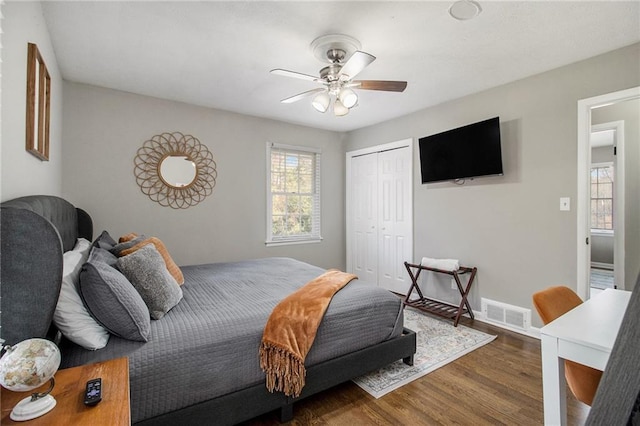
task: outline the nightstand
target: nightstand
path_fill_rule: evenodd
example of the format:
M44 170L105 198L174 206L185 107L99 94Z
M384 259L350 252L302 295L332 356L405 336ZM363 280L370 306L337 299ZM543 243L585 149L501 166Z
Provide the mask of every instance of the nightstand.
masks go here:
M51 394L56 399L57 404L53 410L42 416L26 422L14 422L9 417L12 409L19 401L34 392L43 392L49 387L48 383L37 389L30 392L14 392L1 388L1 415L0 424L7 425L37 426L42 425L131 425L130 411L129 374L128 358L124 357L107 361L60 370L55 375L55 386ZM85 406L83 402L86 383L89 379L102 377L102 401L92 407Z

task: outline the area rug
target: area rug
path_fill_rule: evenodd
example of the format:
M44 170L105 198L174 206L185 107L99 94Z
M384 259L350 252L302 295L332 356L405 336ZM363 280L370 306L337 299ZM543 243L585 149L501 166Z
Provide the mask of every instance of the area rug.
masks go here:
M417 348L413 366L409 366L399 360L383 368L352 380L359 386L374 397L379 398L388 393L451 362L460 357L494 340L497 336L487 334L461 325L454 327L453 322L431 316L408 307L404 310L405 327L416 332Z

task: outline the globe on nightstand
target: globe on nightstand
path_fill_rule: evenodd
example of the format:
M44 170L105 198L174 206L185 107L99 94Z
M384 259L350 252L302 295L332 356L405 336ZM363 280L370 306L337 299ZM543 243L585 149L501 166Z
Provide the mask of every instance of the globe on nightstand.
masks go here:
M53 388L55 383L53 377L57 371L61 360L60 352L57 346L50 341L38 338L33 338L21 342L13 346L5 346L6 352L0 359L0 385L9 390L19 392L25 392L35 389L48 381L52 381L50 387L45 393L35 393L19 402L12 410L10 418L15 421L23 421L32 419L47 413L55 407L57 401L49 394Z

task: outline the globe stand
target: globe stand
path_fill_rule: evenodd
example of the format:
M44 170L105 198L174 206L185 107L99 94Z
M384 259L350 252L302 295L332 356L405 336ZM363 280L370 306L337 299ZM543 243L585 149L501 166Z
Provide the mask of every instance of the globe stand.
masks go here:
M55 383L53 376L50 380L50 386L47 391L40 393L35 393L21 400L13 409L10 415L10 419L14 421L27 421L41 416L49 412L55 407L57 402L50 394L54 387Z

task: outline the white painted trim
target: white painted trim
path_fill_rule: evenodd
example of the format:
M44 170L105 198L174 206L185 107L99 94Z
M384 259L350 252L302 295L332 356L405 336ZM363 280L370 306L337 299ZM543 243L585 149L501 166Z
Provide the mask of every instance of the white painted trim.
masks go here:
M266 224L266 236L265 245L269 247L294 244L317 243L323 240L321 230L322 215L321 211L322 207L321 179L322 181L321 162L322 150L319 148L303 146L281 144L267 141L265 158L266 166L265 190L266 200L265 220ZM317 206L313 206L321 208L319 212L314 208L314 222L318 232L303 236L294 236L287 238L273 238L271 221L272 217L271 176L271 150L278 149L303 153L310 153L315 155L315 185L316 185L314 197L317 201Z
M592 260L591 265L591 267L594 268L609 270L614 270L614 264L599 262L593 262Z
M598 229L593 229L593 227L590 231L591 235L594 236L605 237L614 238L615 234L616 233L612 230Z
M350 254L352 245L351 236L351 231L353 227L351 220L351 159L355 157L407 147L410 149L410 170L411 176L410 183L411 205L411 218L412 228L411 257L413 257L414 245L413 231L414 227L413 222L414 175L414 138L409 138L393 142L379 145L378 145L357 150L346 152L345 156L346 168L345 166L346 192L345 196L346 232L346 271L354 271Z
M304 146L298 145L293 145L283 144L272 142L267 142L267 146L271 148L278 149L303 152L304 153L309 152L318 153L318 154L322 153L322 149L315 147Z
M589 217L589 202L590 198L588 180L591 160L590 135L592 130L591 121L591 108L600 107L623 101L640 98L640 86L632 88L585 99L578 100L578 129L577 152L577 233L576 249L577 255L577 265L576 286L578 295L584 300L589 298L590 246L585 243L586 238L590 236Z
M613 161L608 161L606 162L591 163L591 168L602 167L606 167L615 165Z
M625 289L625 275L625 132L624 119L612 122L604 123L592 126L592 132L606 130L614 130L614 145L617 149L613 164L614 164L614 216L613 220L614 226L614 231L612 235L614 239L614 282L619 289Z
M616 161L614 161L591 163L591 169L595 168L612 166L614 171L614 192L613 196L614 210L614 229L619 222L624 222L624 174L619 171L615 162L620 161L623 165L622 172L624 172L624 146L622 142L616 156ZM614 230L591 228L590 231L591 236L614 237ZM604 124L592 126L592 133L604 130L608 130L613 123L604 123ZM610 147L616 147L617 134L621 131L617 126L610 128L614 130L614 139L613 143ZM624 132L624 121L617 121L622 127L622 132ZM622 175L622 182L618 182L619 174ZM617 210L620 208L623 209L621 213ZM619 194L623 199L618 200ZM615 257L615 248L614 255Z
M486 318L486 317L482 311L473 310L474 316L474 321L479 321L492 326L517 333L526 336L538 339L540 339L540 329L536 327L530 326L526 331L515 327L511 327L507 324L495 322ZM470 318L466 314L461 318ZM466 326L472 328L472 327L463 323L459 323ZM438 301L443 302L442 300L432 299ZM444 301L444 303L452 303L448 302Z
M495 322L490 320L485 317L482 311L478 311L474 310L474 314L475 320L503 329L511 331L519 334L538 339L540 339L540 329L536 327L530 326L527 331L513 327L511 327L506 324Z
M324 239L320 237L321 238L311 239L286 240L269 241L265 242L266 247L283 246L288 245L307 244L320 243Z
M373 153L380 152L406 147L413 147L413 139L409 138L389 143L374 146L352 151L346 152L346 158L348 159L359 156Z

